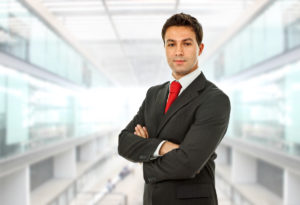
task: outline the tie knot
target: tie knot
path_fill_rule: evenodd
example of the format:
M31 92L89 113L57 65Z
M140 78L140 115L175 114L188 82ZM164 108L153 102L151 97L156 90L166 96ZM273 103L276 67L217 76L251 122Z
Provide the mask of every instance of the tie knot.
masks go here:
M179 93L181 88L182 87L180 83L176 81L173 81L171 84L170 89L170 93Z

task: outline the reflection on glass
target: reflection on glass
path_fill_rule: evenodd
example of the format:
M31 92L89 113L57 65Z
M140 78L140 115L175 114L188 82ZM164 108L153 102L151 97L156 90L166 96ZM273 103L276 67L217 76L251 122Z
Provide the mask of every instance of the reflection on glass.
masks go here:
M266 145L277 150L281 150L294 155L300 155L300 139L298 136L300 129L297 122L300 120L300 109L297 103L300 101L300 85L299 81L300 77L300 61L290 65L288 65L277 71L258 77L232 89L230 93L232 104L232 109L231 118L228 135L232 137L237 137L252 141L261 144Z
M39 148L54 142L58 142L67 138L84 137L96 133L109 126L113 126L118 117L119 113L121 113L119 109L111 110L106 109L111 105L117 107L119 106L112 104L109 98L114 96L112 91L105 93L101 91L91 91L86 90L76 91L53 84L44 80L41 80L20 72L4 67L0 65L0 159L14 155L23 153L33 149ZM118 100L114 99L112 101L118 103ZM110 92L110 96L106 95Z
M220 50L210 58L205 67L207 71L214 70L213 78L220 79L230 76L257 64L267 60L275 56L283 53L300 46L300 0L275 0L265 10L242 28L241 31L234 35Z
M65 78L77 84L85 86L89 86L110 85L109 81L104 77L102 73L81 56L71 45L54 32L40 19L33 13L16 0L1 0L0 5L0 51L4 52L13 56L21 59L29 63L56 74L61 77ZM91 82L92 78L86 78L86 73L92 73L95 75L105 79L105 81L97 81Z

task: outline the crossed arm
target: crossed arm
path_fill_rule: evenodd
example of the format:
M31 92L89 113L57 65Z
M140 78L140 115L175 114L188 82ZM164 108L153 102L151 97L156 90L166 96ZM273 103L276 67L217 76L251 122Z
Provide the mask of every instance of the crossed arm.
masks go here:
M214 156L213 153L225 134L228 126L230 111L230 102L228 96L221 94L223 95L216 95L206 99L207 101L195 111L195 118L178 149L173 149L157 159L143 163L143 168L144 178L146 183L155 183L167 180L176 180L194 178L197 172L201 170L206 165L209 160L213 160Z
M179 147L179 145L168 141L165 141L161 147L159 151L159 155L164 155L169 152L173 150L174 149L180 148ZM143 127L139 124L137 124L136 128L135 126L135 130L134 134L146 139L147 138L149 138L148 132L146 127L144 125Z
M138 112L125 128L121 132L119 135L118 149L118 153L123 157L130 161L135 162L146 162L153 161L152 158L155 151L160 144L164 140L159 138L149 137L149 135L146 127L144 128L141 126L145 126L145 120L144 116L146 100L145 98ZM178 148L178 145L166 141L162 147L159 154L163 155L173 149ZM151 89L149 89L146 96L147 97Z
M145 125L144 114L145 100L134 118L121 133L119 136L119 142L118 151L120 155L133 162L143 162L144 180L145 178L146 183L155 183L160 181L193 178L197 171L201 170L209 160L226 132L228 124L230 111L230 102L227 96L223 94L221 95L216 95L206 98L206 102L202 104L200 108L195 111L195 120L180 145L166 141L161 148L159 153L164 156L151 160L151 156L159 144L164 140L157 138L149 137L149 135L146 127L142 127Z

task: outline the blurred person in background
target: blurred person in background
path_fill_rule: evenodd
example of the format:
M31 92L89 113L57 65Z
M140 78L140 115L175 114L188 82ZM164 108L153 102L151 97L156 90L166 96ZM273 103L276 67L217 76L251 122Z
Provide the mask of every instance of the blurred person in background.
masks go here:
M228 126L230 111L230 102L228 96L214 84L206 79L203 73L198 66L198 57L202 53L204 46L202 42L203 36L202 26L195 18L188 14L180 13L172 16L166 21L162 29L162 36L167 60L172 72L170 81L149 88L145 98L138 112L127 126L121 132L119 136L118 153L130 161L143 163L143 171L145 183L143 201L143 205L164 205L168 204L175 205L217 205L218 201L215 186L215 160L217 156L215 150L225 134Z

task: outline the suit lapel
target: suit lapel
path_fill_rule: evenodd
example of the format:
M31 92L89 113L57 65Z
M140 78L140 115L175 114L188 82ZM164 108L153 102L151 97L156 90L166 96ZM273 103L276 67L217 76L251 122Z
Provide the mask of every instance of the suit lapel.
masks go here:
M202 90L205 86L206 79L203 73L201 71L201 74L190 84L172 104L166 114L164 114L165 105L167 100L167 98L166 98L163 103L158 106L160 114L162 110L162 115L158 115L158 116L161 120L159 123L157 131L155 136L157 137L162 129L172 116L179 110L199 95L198 91ZM168 95L168 90L169 84L167 84L167 90L166 88L162 89L160 93L158 95ZM165 99L161 96L160 96L160 99Z
M166 83L159 91L157 95L156 102L156 106L155 104L156 110L155 108L156 127L158 127L160 123L160 122L164 116L164 111L166 104L167 99L169 90L169 83Z

